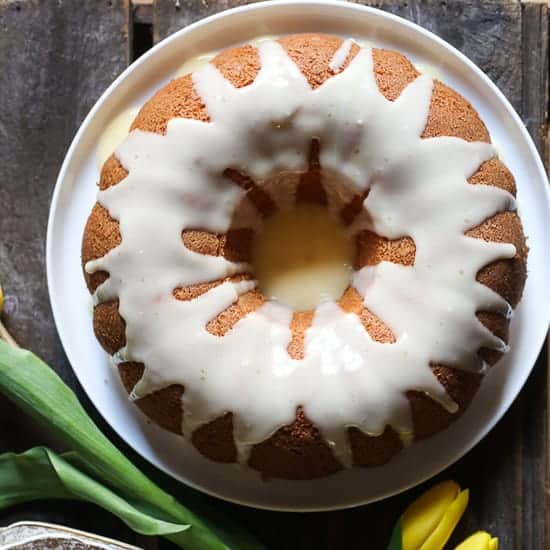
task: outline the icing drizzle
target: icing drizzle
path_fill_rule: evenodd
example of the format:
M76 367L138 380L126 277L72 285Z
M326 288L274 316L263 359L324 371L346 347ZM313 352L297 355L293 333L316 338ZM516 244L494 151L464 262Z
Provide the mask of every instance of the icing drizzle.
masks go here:
M329 64L329 68L335 73L340 72L344 65L348 57L354 42L352 39L345 39L342 43Z
M483 367L476 351L481 347L502 349L503 343L476 319L476 310L509 311L508 303L491 290L475 281L477 270L496 259L514 257L515 247L466 237L463 233L500 211L513 208L513 197L499 188L466 183L481 163L496 155L492 145L447 137L420 139L428 114L433 83L426 75L416 78L393 103L380 94L375 80L371 47L363 47L343 71L352 43L345 40L330 65L337 74L315 90L277 42L269 40L258 44L261 67L253 84L236 90L211 63L193 73L193 83L210 116L210 122L172 118L165 136L134 130L115 153L129 174L121 184L100 192L98 200L120 224L122 243L100 259L87 263L86 271L106 270L111 276L96 290L95 303L118 298L120 313L126 322L126 345L118 354L118 360L142 362L147 366L133 393L138 397L174 383L183 384L183 433L187 436L199 426L229 411L233 412L234 436L241 461L246 461L250 447L294 420L296 408L301 405L345 466L352 464L346 429L352 425L369 434L381 434L389 424L405 438L413 432L406 390L424 391L451 412L457 408L428 366L434 362L479 372ZM240 321L223 338L208 333L204 326L254 285L256 281L226 282L190 301L177 301L172 294L174 288L222 278L249 268L218 257L201 255L186 248L181 241L182 230L194 227L221 234L230 227L234 208L243 200L244 192L222 175L228 167L244 172L260 183L285 172L305 172L312 138L320 139L320 163L324 173L337 174L359 193L371 188L353 232L365 227L389 238L412 237L417 248L414 267L384 263L355 272L353 283L369 309L392 329L397 342L387 345L372 340L356 316L342 311L334 301L319 305L305 339L304 360L291 359L286 350L291 337L289 308L269 302Z

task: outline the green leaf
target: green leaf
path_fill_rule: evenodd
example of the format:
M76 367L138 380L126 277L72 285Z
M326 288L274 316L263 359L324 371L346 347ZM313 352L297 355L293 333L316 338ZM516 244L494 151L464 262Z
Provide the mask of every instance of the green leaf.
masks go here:
M19 406L32 417L49 426L86 464L93 476L107 484L135 505L145 508L161 520L181 524L188 524L192 527L178 535L180 546L192 550L260 550L264 547L245 531L219 516L210 524L206 519L195 514L157 486L141 472L106 438L89 417L70 388L62 381L52 369L31 352L11 347L0 339L0 392Z
M388 545L387 550L402 550L402 534L401 517L397 522L394 528Z
M172 535L189 529L189 525L169 523L150 516L138 510L108 488L76 469L48 448L38 447L21 454L8 453L0 455L0 509L16 504L39 499L69 499L87 501L100 506L117 516L136 532L146 535Z

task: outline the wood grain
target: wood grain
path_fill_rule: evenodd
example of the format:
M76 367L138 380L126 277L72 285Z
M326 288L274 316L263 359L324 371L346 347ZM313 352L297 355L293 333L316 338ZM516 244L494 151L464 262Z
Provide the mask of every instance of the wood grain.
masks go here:
M122 0L86 3L75 0L60 2L31 1L0 3L0 133L3 145L0 149L0 178L2 189L0 196L0 276L6 297L6 325L20 345L40 352L46 361L65 365L60 372L70 379L72 371L65 361L52 320L46 286L44 252L48 210L52 192L64 155L79 125L97 98L128 63L126 6Z
M180 0L178 3L173 0L154 0L153 17L154 41L155 43L182 28L200 19L224 10L252 3L254 2L250 0Z
M516 525L521 534L518 541L525 548L550 548L547 517L542 511L549 509L547 505L547 493L546 460L548 460L548 427L543 412L548 410L548 366L548 341L540 354L529 381L520 398L523 405L523 422L521 427L522 441L520 458L521 462L517 467L518 484L521 485L521 500L519 506L520 518ZM547 145L548 129L549 81L548 51L549 43L549 19L548 5L537 3L524 3L522 7L522 98L520 114L546 165L548 167Z
M0 1L0 279L6 295L6 312L3 318L10 331L20 344L37 352L77 391L89 410L98 418L93 408L85 399L61 348L53 321L47 292L44 255L48 209L57 174L66 151L79 125L97 98L128 63L128 7L123 0L84 2L79 0L49 1L28 0L22 2ZM40 519L67 524L108 535L133 539L133 535L118 520L94 507L69 503L39 503L0 512L0 525L23 519ZM4 400L0 399L0 451L21 451L29 447L42 444L57 445L55 440Z
M522 65L522 92L521 115L523 120L547 166L548 163L546 153L548 129L548 103L549 97L548 82L549 60L548 56L549 40L549 31L548 6L544 4L528 3L522 6L522 47L521 51Z

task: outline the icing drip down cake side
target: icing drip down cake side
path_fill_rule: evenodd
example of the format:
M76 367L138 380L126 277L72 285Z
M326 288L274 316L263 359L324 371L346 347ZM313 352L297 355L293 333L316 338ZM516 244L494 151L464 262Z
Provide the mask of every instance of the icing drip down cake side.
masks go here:
M125 140L102 166L98 199L88 219L83 237L82 262L87 285L94 298L94 328L98 341L115 360L124 386L139 409L163 428L184 436L205 456L217 462L240 462L270 478L313 479L350 467L372 467L386 463L404 447L445 429L467 409L487 370L506 351L510 318L520 299L526 277L527 246L515 203L515 178L496 155L486 126L466 99L442 83L420 74L406 57L397 52L367 47L334 36L310 34L289 36L224 50L202 67L167 84L140 109ZM261 292L252 257L256 239L270 219L304 205L314 205L342 227L354 248L348 286L337 299L324 298L310 308L294 308ZM307 226L296 239L307 239Z

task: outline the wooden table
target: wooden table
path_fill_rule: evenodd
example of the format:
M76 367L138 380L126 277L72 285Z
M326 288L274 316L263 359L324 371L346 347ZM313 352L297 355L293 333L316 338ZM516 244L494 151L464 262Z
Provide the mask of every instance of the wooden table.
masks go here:
M4 321L20 344L40 354L75 389L88 411L110 438L156 481L188 503L194 494L151 467L136 455L106 426L82 391L63 352L54 327L47 294L44 259L46 223L51 194L64 154L80 123L104 89L142 51L174 31L202 17L247 2L236 0L154 0L131 4L126 0L0 0L0 280L8 297ZM545 547L547 400L546 356L544 350L525 388L503 420L481 444L437 478L452 478L471 489L471 503L453 541L481 527L499 536L503 549L540 549ZM414 21L445 38L472 59L492 78L519 112L545 158L548 93L548 6L542 3L501 0L382 0L368 3ZM407 503L426 487L422 486L384 502L347 511L318 514L281 514L242 508L211 499L211 503L253 530L270 549L384 549L393 523ZM115 518L94 507L82 504L49 502L25 505L0 513L0 526L28 518L56 522L114 537L148 548L168 548L169 544L137 537ZM0 451L23 450L40 443L56 447L56 442L6 402L0 400Z

